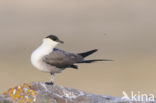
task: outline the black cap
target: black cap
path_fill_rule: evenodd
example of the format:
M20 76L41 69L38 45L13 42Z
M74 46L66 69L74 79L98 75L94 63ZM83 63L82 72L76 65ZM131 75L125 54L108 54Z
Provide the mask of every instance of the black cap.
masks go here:
M60 39L56 36L54 35L50 35L45 38L50 38L52 40L57 42L64 43L63 41L59 40Z

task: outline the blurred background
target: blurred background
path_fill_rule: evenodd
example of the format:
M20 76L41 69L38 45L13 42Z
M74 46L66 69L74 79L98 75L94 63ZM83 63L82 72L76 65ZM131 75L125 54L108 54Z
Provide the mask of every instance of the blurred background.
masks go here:
M30 56L33 50L37 48L41 43L44 37L50 34L55 34L66 43L62 45L58 45L59 48L75 53L82 52L97 48L99 51L87 59L102 58L113 59L113 62L99 62L91 64L85 64L79 65L79 70L67 69L60 74L57 74L55 80L55 84L78 89L81 90L92 93L109 95L114 96L122 96L122 92L123 90L129 93L132 91L150 94L151 93L156 95L156 87L155 89L156 81L156 63L155 65L156 57L156 1L154 0L89 0L0 0L0 85L0 92L6 91L10 87L18 85L25 82L36 81L50 81L50 75L39 71L32 66L30 62Z

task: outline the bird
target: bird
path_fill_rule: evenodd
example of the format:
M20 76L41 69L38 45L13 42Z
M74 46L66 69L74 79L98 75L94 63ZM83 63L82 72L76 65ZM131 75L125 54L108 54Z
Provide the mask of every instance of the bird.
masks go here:
M96 52L98 50L96 49L81 53L71 53L57 48L55 47L59 44L61 44L65 43L56 36L54 35L47 35L42 41L41 45L36 49L32 52L31 57L31 62L34 67L39 70L43 72L50 73L51 77L51 81L50 82L46 82L46 84L51 85L55 84L54 83L54 79L55 73L60 73L67 68L79 69L77 64L84 63L91 63L99 61L113 61L109 59L96 59L86 60L85 58L90 55Z

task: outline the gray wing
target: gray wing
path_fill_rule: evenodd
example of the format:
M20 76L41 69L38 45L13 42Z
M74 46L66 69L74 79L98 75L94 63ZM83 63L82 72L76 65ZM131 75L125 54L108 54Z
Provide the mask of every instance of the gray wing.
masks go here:
M62 50L56 49L48 55L46 55L43 59L43 61L50 65L55 66L58 68L64 68L69 67L73 64L79 62L83 60L83 57L79 55L71 53L66 52Z

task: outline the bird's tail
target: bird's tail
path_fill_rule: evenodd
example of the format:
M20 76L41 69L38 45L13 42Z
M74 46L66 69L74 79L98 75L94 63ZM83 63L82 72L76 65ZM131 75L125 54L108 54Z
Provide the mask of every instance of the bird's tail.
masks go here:
M91 63L99 61L114 61L110 59L94 59L92 60L83 60L77 63ZM81 56L84 58L92 54L98 50L96 49L86 52L80 53L77 54Z
M77 54L81 56L84 58L92 54L98 50L96 49L86 52L80 53Z
M91 63L99 61L114 61L110 59L94 59L92 60L84 60L77 63Z

